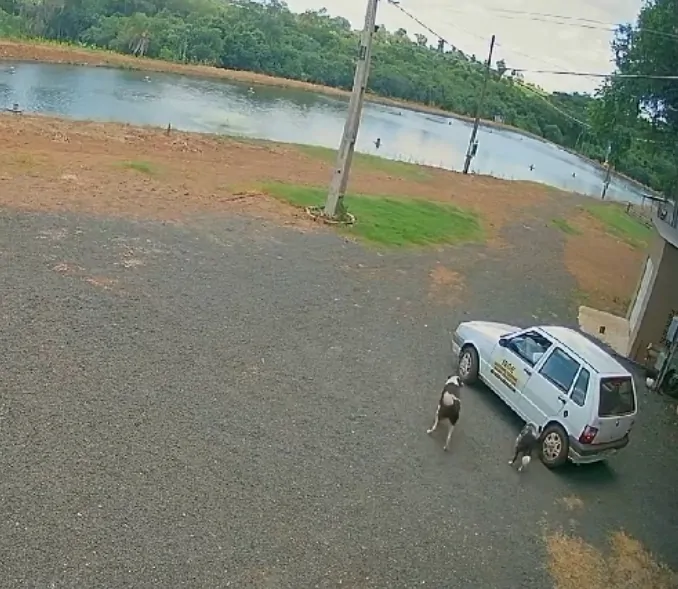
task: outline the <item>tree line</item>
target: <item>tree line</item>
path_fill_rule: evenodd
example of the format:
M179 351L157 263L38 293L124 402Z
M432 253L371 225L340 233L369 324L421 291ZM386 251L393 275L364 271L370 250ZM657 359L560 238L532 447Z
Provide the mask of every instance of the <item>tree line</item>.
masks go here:
M252 71L350 90L360 35L345 18L331 16L325 9L295 14L281 0L236 0L229 2L217 0L0 0L0 36L52 39L181 63L199 63L225 68ZM492 68L485 101L480 115L530 132L601 162L605 159L608 144L612 144L611 161L618 170L657 190L669 190L672 184L667 179L674 162L658 148L654 122L626 108L631 102L627 95L641 91L637 86L608 84L595 96L578 93L547 93L526 83L501 60ZM410 38L405 30L389 31L381 26L376 33L369 90L382 96L421 103L464 115L474 115L484 75L484 64L475 57L438 41L433 45L423 34ZM644 23L641 17L636 27L621 27L615 43L620 70L629 60L647 58L647 47L636 48ZM678 31L675 9L667 22L652 20L652 25ZM642 10L641 15L656 9L653 5L674 4L678 0L655 0ZM629 104L619 107L625 99Z

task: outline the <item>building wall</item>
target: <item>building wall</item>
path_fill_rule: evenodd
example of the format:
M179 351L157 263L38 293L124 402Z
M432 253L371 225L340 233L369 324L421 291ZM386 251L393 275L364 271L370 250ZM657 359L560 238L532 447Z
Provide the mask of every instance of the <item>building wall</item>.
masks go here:
M652 276L650 284L650 292L653 287L654 280L662 258L665 242L658 234L656 234L648 249L648 253L645 261L639 274L635 291L630 303L626 314L626 318L629 322L629 337L627 355L629 357L635 359L635 354L636 348L635 341L642 324L642 319L645 309L641 310L641 320L635 326L630 324L631 317L638 297L640 293L641 285L643 281L646 267L649 259L653 263L654 269L654 276ZM647 299L645 303L645 308L647 308Z
M643 361L648 344L659 345L663 343L667 329L673 315L678 313L678 249L662 240L660 244L653 244L650 254L655 265L655 276L650 288L650 292L645 309L642 313L636 330L630 334L630 350L629 357L637 361Z

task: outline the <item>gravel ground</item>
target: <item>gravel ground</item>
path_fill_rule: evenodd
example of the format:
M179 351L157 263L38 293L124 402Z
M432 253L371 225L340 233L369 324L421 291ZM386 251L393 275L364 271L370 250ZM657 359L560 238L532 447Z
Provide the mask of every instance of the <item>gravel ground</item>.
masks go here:
M608 464L549 472L538 463L521 478L506 465L519 423L487 389L468 389L463 400L463 416L450 453L442 453L443 433L426 436L442 381L452 368L447 331L470 316L525 324L541 321L572 323L574 284L565 272L553 233L520 226L505 230L513 249L497 250L469 247L433 252L379 254L326 232L300 233L241 218L198 220L183 225L0 212L0 316L2 320L3 385L0 391L0 586L9 588L284 587L550 587L543 534L561 525L602 546L608 533L623 527L676 569L678 528L675 420L661 400L645 398L634 444ZM450 303L432 296L429 272L439 263L461 274L464 286ZM569 511L560 501L573 494L584 502L579 512Z

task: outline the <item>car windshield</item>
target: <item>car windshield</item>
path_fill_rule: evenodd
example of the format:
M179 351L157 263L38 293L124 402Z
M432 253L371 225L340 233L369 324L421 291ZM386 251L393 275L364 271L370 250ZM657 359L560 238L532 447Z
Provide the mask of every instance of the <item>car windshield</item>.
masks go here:
M509 340L508 347L530 364L534 366L548 349L551 345L551 342L537 332L529 332L516 336Z
M611 417L624 415L634 412L636 408L635 403L635 398L632 381L630 377L616 377L612 378L601 378L599 409L598 413L600 417Z

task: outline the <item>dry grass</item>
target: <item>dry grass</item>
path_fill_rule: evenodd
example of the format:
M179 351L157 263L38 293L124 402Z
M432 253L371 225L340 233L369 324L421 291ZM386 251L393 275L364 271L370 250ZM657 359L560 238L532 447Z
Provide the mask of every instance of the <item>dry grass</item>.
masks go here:
M611 535L609 552L605 554L580 538L559 532L547 537L547 546L549 557L549 569L557 589L580 589L584 586L588 589L676 589L678 585L678 576L664 565L657 562L649 552L636 540L621 531Z
M438 264L429 272L430 280L429 296L434 300L440 303L453 305L458 303L464 288L463 276L459 273L446 267L441 264Z

